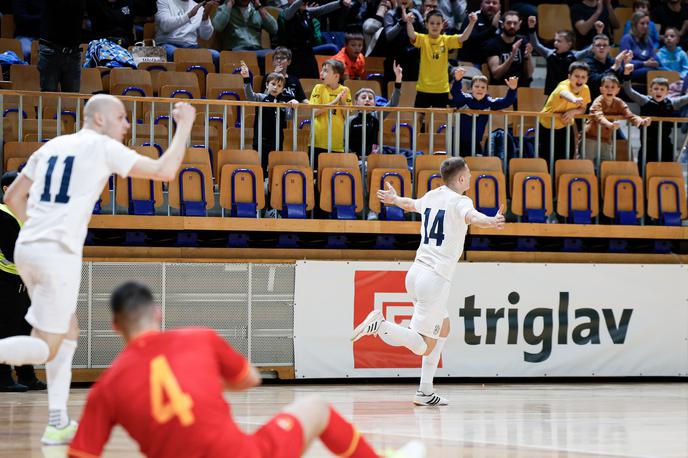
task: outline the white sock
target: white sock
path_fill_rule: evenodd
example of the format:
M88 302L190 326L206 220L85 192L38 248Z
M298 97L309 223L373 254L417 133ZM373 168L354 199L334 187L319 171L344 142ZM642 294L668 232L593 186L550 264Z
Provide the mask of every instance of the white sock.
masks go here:
M393 346L405 346L415 354L421 355L427 350L427 345L421 335L414 331L408 328L405 328L394 323L385 320L381 323L378 335L386 344Z
M446 337L439 337L434 348L430 354L422 357L422 363L421 376L419 390L424 394L428 395L434 393L433 379L436 372L441 355L446 339Z
M69 418L67 414L67 405L69 394L72 372L72 361L77 345L77 341L64 339L54 359L46 364L46 369L48 389L49 415L49 424L58 428L65 428L69 423Z
M0 339L0 363L7 364L13 366L20 366L28 364L36 365L45 363L49 357L50 349L46 342L39 338L30 336L15 336L2 339Z

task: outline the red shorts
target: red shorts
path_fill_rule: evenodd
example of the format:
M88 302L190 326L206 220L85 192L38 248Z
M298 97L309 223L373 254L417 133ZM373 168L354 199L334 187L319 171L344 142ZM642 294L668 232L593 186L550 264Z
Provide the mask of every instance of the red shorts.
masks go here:
M279 413L249 437L254 443L260 451L261 457L268 458L295 458L300 457L303 452L304 444L304 433L299 421L296 417L288 413Z

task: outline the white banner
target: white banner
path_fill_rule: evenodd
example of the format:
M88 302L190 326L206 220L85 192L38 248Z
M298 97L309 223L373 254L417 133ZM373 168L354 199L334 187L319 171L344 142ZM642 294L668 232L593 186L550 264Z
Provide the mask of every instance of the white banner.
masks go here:
M437 376L485 377L556 376L688 376L688 268L680 265L637 265L460 263L453 278L448 308L451 322L451 331L445 346ZM353 328L374 308L380 309L388 320L407 325L414 308L405 290L404 277L411 263L371 262L333 262L303 261L296 264L294 336L295 368L297 378L387 377L418 377L421 359L403 347L389 347L376 337L367 336L352 344L350 339Z

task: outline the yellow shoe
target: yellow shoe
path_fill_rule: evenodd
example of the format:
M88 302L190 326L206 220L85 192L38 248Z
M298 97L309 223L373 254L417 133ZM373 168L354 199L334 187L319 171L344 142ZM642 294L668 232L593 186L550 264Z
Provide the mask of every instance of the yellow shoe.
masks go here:
M42 444L47 445L68 445L75 435L79 424L75 420L70 420L69 424L63 428L57 428L50 425L46 426L44 433L41 439Z

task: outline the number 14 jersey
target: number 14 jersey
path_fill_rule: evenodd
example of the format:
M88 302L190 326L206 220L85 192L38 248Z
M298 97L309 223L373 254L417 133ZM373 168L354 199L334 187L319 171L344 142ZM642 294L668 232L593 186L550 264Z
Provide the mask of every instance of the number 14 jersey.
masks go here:
M426 193L422 198L416 200L416 211L421 214L421 241L414 260L430 267L438 274L446 279L451 281L457 263L462 253L467 230L466 215L474 208L472 200L468 197L457 193L446 186L442 186Z
M76 133L58 137L50 141L32 154L21 174L32 180L27 207L27 219L20 233L17 244L35 241L49 241L62 242L72 253L81 254L88 224L95 205L109 178L114 173L125 178L140 156L134 151L111 138L89 129L83 129Z

